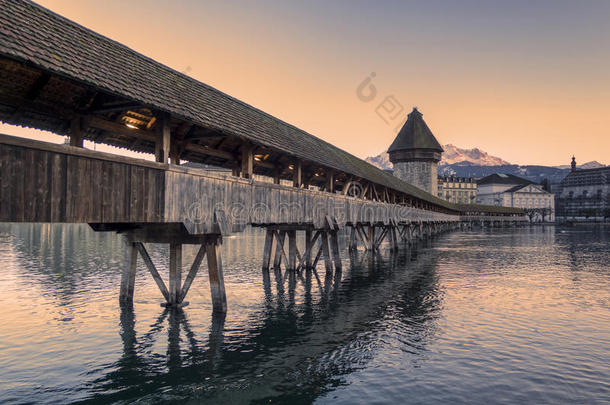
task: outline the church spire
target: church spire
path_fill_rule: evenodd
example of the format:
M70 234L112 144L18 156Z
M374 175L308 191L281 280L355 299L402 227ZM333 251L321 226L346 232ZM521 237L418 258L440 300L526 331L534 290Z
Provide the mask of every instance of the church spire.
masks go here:
M576 165L577 165L576 163L575 156L572 157L571 166L571 170L572 172L576 170Z

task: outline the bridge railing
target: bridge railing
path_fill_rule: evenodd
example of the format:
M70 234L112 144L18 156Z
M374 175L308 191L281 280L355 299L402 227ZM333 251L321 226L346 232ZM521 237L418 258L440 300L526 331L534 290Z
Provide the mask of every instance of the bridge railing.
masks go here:
M462 221L473 221L475 222L480 221L484 221L489 222L489 221L512 222L527 222L527 218L523 216L515 215L466 215L460 217Z
M280 224L326 226L328 217L339 224L367 223L374 224L402 223L413 221L459 221L459 216L410 207L355 198L349 196L267 183L196 169L158 163L79 148L7 136L0 136L0 154L1 158L0 221L13 222L130 223L181 223L193 234L216 233L223 224L228 232L241 231L247 224L258 225Z

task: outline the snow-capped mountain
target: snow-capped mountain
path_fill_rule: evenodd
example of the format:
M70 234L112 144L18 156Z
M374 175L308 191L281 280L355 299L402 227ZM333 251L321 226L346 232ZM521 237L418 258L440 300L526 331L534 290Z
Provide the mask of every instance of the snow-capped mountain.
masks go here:
M448 144L443 146L444 151L440 165L450 165L458 163L469 163L473 165L488 166L510 165L510 163L498 157L492 156L485 152L477 148L471 149L463 149L450 144ZM367 157L366 161L374 165L383 169L392 169L392 164L389 160L389 156L387 151L373 157Z
M443 145L444 152L442 155L441 165L446 165L465 162L471 163L475 165L490 166L509 165L510 163L498 157L489 155L488 153L477 148L469 149L463 149L450 144Z
M438 174L444 176L452 176L480 178L495 173L501 173L510 174L525 178L537 183L547 179L553 183L559 183L570 171L570 165L557 166L521 165L511 164L498 157L492 156L478 148L470 149L462 149L449 144L443 146L444 152L439 167ZM386 151L376 156L366 158L366 161L382 169L392 169L392 164L389 160L389 156ZM587 169L604 167L604 165L596 161L591 161L578 166L579 169Z

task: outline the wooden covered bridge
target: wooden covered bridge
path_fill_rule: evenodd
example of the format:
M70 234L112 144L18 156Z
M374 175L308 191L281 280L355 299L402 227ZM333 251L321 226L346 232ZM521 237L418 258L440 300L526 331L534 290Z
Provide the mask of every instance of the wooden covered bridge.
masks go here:
M273 265L290 271L313 266L322 258L328 271L341 268L337 233L342 227L351 227L349 249L362 245L368 250L376 250L385 239L392 249L416 239L472 223L512 223L525 220L521 210L494 207L454 205L425 192L320 139L213 88L169 68L26 0L0 0L0 120L6 123L44 130L69 137L69 146L0 135L0 222L44 222L89 223L94 230L120 232L127 242L127 262L123 272L120 297L122 303L132 302L137 258L140 254L158 285L168 305L182 305L203 259L207 257L214 312L227 311L219 246L225 234L242 231L248 224L267 228L263 265L264 273ZM145 249L144 242L170 244L169 282L167 287ZM85 149L84 141L105 144L131 151L154 154L155 162ZM202 245L184 280L182 279L182 244ZM183 161L228 169L226 173L190 167ZM296 232L305 234L305 246L298 250Z

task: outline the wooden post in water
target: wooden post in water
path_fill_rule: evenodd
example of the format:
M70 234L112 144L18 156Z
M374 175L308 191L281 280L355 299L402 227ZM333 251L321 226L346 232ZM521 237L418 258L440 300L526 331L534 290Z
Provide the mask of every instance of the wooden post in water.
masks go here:
M134 243L125 238L124 241L126 250L125 253L125 261L121 277L120 294L119 300L121 305L131 305L133 302L135 284L136 268L138 252Z
M182 245L175 243L170 244L169 261L169 296L168 305L175 305L179 304L179 299L181 295L181 278L182 256Z
M276 236L275 252L274 261L274 268L279 268L281 264L283 249L284 242L286 233L285 231L274 231Z
M356 233L357 233L355 225L350 228L350 234L349 251L356 251L357 249L357 237Z
M307 228L305 232L305 239L306 243L304 257L305 268L310 270L312 262L311 257L311 253L313 248L312 243L312 233L311 229Z
M336 271L342 271L342 264L339 247L338 238L338 233L336 229L329 231L331 249Z
M207 256L208 262L209 280L212 300L213 312L217 314L225 314L227 311L227 304L221 258L220 247L220 240L217 240L212 243L206 242Z
M322 255L324 256L325 264L325 268L327 273L332 273L332 260L330 254L328 235L328 232L323 231L321 234L321 244Z
M263 256L263 261L262 270L268 272L270 264L271 256L273 248L274 236L274 232L271 228L267 228Z
M288 249L288 262L285 269L293 271L296 270L296 258L297 254L296 237L296 231L295 229L287 231L289 244Z

